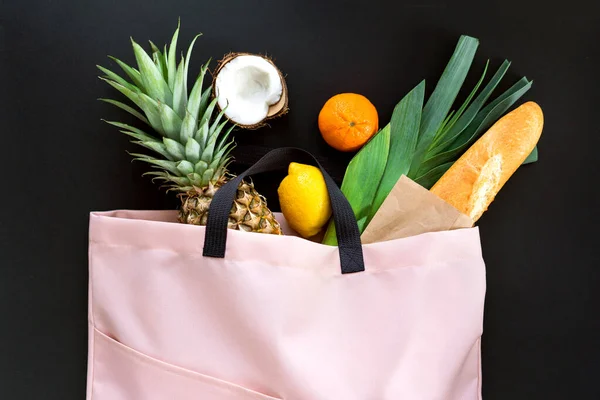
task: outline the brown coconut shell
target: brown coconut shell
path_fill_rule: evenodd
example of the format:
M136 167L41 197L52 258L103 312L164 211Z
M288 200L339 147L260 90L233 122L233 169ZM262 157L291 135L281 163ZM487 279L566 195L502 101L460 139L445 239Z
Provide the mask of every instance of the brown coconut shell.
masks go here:
M222 60L219 61L216 69L213 74L212 91L213 98L216 97L216 80L221 69L228 63L239 56L255 56L263 58L275 68L279 75L282 87L282 92L280 100L275 104L270 106L266 118L256 124L250 125L245 125L232 121L233 123L242 128L252 130L260 128L266 125L266 122L271 119L279 117L285 114L289 111L288 104L288 91L285 79L279 68L275 65L271 58L263 55L243 52L233 52L224 56ZM217 102L217 106L221 112L221 110Z

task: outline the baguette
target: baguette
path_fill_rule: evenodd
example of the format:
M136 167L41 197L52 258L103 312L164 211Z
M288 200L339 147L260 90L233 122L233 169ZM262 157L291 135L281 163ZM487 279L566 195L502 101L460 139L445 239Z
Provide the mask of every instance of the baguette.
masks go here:
M459 158L431 189L432 192L471 218L474 222L478 220L510 177L519 167L533 150L539 140L543 127L543 114L539 105L534 102L527 102L498 120L492 127Z

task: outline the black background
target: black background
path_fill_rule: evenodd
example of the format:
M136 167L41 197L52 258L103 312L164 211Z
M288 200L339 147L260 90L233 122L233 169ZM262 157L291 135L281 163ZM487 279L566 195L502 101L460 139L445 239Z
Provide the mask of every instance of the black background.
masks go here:
M600 52L600 15L593 1L572 1L554 6L547 2L507 1L496 4L480 1L454 3L437 0L413 1L249 1L31 1L3 1L0 29L0 114L2 183L0 201L0 399L84 399L86 374L87 250L88 213L93 210L175 208L177 201L140 176L145 167L132 162L124 150L134 148L116 129L100 122L101 118L134 122L122 112L95 99L118 95L97 79L96 63L115 68L107 53L133 63L129 35L141 42L167 43L175 29L178 15L182 17L181 48L185 48L195 33L204 32L193 55L191 73L208 57L218 59L228 51L268 52L287 76L291 112L259 132L237 131L239 170L266 149L289 145L303 147L317 154L339 181L349 157L329 149L319 136L315 122L321 105L333 94L349 91L365 94L378 108L382 125L388 122L395 103L424 77L430 93L462 33L482 40L469 81L474 82L488 57L496 68L504 57L513 61L502 90L524 75L534 80L533 88L521 101L536 100L545 112L546 124L540 145L540 162L519 169L480 222L488 282L483 345L484 395L485 399L599 399L600 329L600 264L596 245L598 218L598 124ZM256 178L258 188L277 210L276 185L279 175Z

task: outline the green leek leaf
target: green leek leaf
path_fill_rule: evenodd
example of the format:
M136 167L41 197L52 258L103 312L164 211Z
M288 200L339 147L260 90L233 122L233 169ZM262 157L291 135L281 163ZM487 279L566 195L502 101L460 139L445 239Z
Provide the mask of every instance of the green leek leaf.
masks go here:
M417 143L421 118L421 111L423 106L425 86L425 81L422 81L397 104L393 113L390 124L390 136L389 155L382 178L374 198L366 223L368 224L392 189L400 177L408 174Z
M473 121L457 138L453 143L451 147L461 146L466 143L471 143L495 123L502 115L506 113L511 106L530 89L532 85L532 81L528 81L524 77L493 102L480 111Z
M450 120L444 127L440 132L434 139L427 152L425 158L428 158L431 153L431 149L433 149L448 133L462 117L467 107L471 105L471 101L477 92L483 81L486 75L489 64L489 60L485 66L482 75L477 83L459 109Z
M465 35L461 36L454 52L434 90L423 109L419 137L416 150L411 165L409 176L413 176L419 168L434 137L440 126L446 117L464 81L469 70L479 43L477 39Z
M522 164L523 165L524 165L537 162L538 160L538 149L536 145L531 153Z
M423 163L421 171L428 171L438 166L457 159L465 151L469 148L472 143L513 105L524 93L528 91L532 83L529 82L523 86L520 82L516 84L498 99L502 101L491 103L478 113L476 117L472 122L459 136L452 145L450 150L444 152L434 156ZM507 92L509 95L505 96Z
M486 86L473 102L467 109L456 125L445 134L442 142L430 151L427 158L447 150L452 143L464 130L473 120L504 76L510 65L509 61L505 60Z
M377 190L385 169L390 148L390 123L374 136L353 158L348 165L341 188L352 208L357 219L361 234L366 226L366 222ZM332 245L337 245L337 241L334 222L332 220L329 225L327 231L323 240L323 244Z
M430 189L455 162L453 161L440 165L430 170L425 174L415 179L415 182L427 189Z

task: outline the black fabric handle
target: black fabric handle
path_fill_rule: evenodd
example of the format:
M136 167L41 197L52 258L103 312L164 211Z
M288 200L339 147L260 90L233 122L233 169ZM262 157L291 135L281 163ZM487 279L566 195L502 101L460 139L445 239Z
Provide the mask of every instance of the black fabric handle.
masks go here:
M250 168L227 183L216 192L212 200L209 211L203 252L204 256L211 257L224 258L225 254L227 235L228 217L231 209L239 186L243 179L247 176L264 172L286 169L291 161L300 162L305 162L318 166L324 177L330 198L337 235L342 274L365 271L364 261L360 237L360 232L352 209L349 203L334 181L311 154L299 148L287 147L273 150L268 153Z

